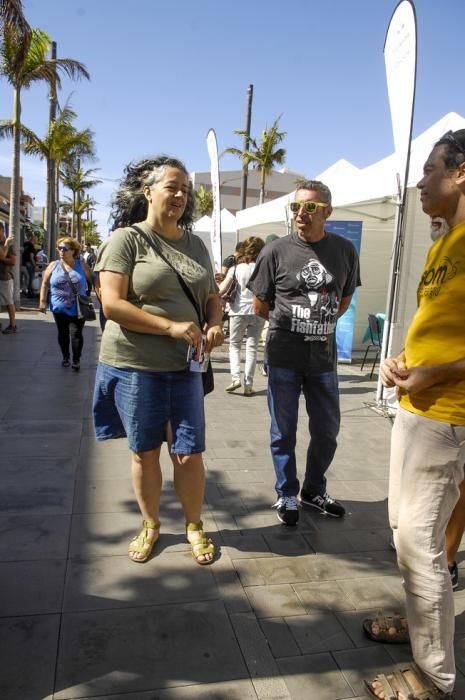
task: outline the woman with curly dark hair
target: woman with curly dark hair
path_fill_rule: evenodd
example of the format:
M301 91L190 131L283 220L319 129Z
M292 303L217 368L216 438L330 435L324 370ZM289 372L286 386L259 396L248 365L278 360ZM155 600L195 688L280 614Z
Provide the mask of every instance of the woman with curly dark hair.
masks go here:
M210 564L214 557L214 547L203 531L201 512L204 494L204 470L202 453L205 449L205 429L202 376L198 371L199 363L187 361L189 347L196 355L202 347L208 352L223 342L221 322L222 312L208 252L200 238L191 233L194 207L193 191L187 170L182 162L170 157L158 156L127 165L125 176L114 199L112 213L116 229L99 251L95 269L99 274L102 302L107 321L103 335L94 396L94 422L97 439L102 440L127 436L131 454L133 487L143 519L142 529L129 545L129 558L138 563L147 561L159 536L159 508L162 479L159 460L161 447L166 435L173 464L175 490L181 502L186 522L186 534L197 564Z

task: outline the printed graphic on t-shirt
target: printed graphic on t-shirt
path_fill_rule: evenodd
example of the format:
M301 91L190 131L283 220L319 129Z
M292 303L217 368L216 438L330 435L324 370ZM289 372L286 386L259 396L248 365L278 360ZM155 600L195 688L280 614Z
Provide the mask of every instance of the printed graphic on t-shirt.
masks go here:
M73 270L72 269L69 273L70 282L67 275L60 271L56 274L54 281L53 292L56 303L62 305L67 308L71 308L76 301L75 288L79 289L80 281L80 275Z
M316 258L310 258L297 275L298 287L308 298L308 304L292 304L291 331L306 335L305 340L312 341L326 341L328 335L335 333L339 303L339 299L333 284L334 277Z
M437 265L433 265L424 271L418 289L418 297L433 297L438 296L445 283L454 278L457 274L461 260L453 261L448 256L444 256Z
M182 277L188 282L195 283L204 277L206 273L205 268L192 258L168 246L162 246L162 252L165 257Z

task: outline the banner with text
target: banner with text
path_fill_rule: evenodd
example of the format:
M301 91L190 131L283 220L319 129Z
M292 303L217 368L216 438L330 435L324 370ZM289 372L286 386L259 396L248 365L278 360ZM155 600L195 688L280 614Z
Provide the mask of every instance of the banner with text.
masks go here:
M222 266L222 251L221 228L221 207L219 177L219 170L218 151L216 135L214 129L209 129L207 136L207 146L210 159L211 169L211 179L213 199L213 205L211 229L211 247L215 270L215 274L221 272Z
M338 361L345 362L350 362L352 358L352 350L354 329L356 312L356 305L357 291L353 296L349 307L345 313L337 322L336 337ZM332 221L330 220L325 223L325 231L339 235L351 241L356 249L358 254L360 254L362 227L362 221Z

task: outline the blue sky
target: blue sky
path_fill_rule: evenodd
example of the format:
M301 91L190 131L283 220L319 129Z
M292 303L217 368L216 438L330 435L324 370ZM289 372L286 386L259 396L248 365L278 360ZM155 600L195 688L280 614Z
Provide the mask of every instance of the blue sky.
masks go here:
M209 169L205 138L210 127L216 130L220 150L241 143L232 133L235 128L243 128L247 84L254 83L252 134L256 135L282 113L281 126L286 133L286 167L313 176L343 157L362 168L394 151L384 68L383 46L388 23L397 2L388 0L331 0L316 3L305 0L237 0L233 3L219 0L136 0L22 0L30 24L45 29L58 44L58 55L78 59L88 67L92 82L63 83L60 99L63 103L74 90L71 102L78 114L78 128L91 127L95 133L98 161L88 167L99 167L104 184L94 191L100 205L97 216L102 236L107 232L108 205L115 182L129 161L161 151L182 157L190 171ZM415 0L418 28L418 60L414 136L452 110L465 116L465 95L461 54L462 32L465 22L464 0ZM48 116L47 88L38 85L23 94L23 123L44 135ZM39 160L22 157L25 190L36 197L36 204L43 204L45 168ZM12 101L10 86L0 81L0 118L10 118ZM9 175L12 143L0 141L0 174ZM239 168L239 160L227 155L219 162L222 169Z

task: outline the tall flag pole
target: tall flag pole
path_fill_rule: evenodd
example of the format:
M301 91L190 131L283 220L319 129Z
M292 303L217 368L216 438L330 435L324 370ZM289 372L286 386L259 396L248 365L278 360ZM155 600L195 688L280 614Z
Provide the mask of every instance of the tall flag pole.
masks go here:
M397 188L398 194L393 253L391 263L390 278L381 356L381 362L391 354L392 326L396 321L397 301L399 289L401 262L405 231L406 211L406 201L414 110L416 77L417 47L416 17L413 0L401 0L395 9L390 21L385 39L384 52L386 75L395 151ZM377 401L383 401L383 387L379 378L377 390Z
M215 270L216 274L222 271L222 251L221 228L221 206L219 176L219 168L218 151L216 135L214 129L209 129L207 136L207 146L210 159L211 169L211 179L213 199L212 224L211 227L211 247Z

